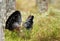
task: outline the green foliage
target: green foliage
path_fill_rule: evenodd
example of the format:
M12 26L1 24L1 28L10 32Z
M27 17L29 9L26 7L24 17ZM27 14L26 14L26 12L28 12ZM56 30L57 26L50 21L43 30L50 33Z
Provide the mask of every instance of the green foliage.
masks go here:
M11 32L7 30L5 30L5 41L60 41L60 12L56 12L50 11L49 15L44 17L40 17L42 16L38 14L31 14L34 15L35 19L34 17L34 22L33 29L29 30L24 29L26 28L22 29L22 32L20 34L20 36L17 36L19 35L15 32ZM22 14L22 17L25 18L24 21L26 19L28 15L31 15L29 14L25 14L27 15ZM44 16L44 15L43 14L43 16Z

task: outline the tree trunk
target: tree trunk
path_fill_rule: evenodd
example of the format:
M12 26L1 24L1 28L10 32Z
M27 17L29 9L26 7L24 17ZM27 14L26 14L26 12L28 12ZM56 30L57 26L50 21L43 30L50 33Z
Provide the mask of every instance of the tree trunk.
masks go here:
M3 29L4 31L3 27L4 29L5 23L6 21L8 16L9 16L11 12L9 12L9 8L10 9L12 10L10 11L15 10L15 0L14 1L12 0L0 0L0 41L4 41L4 34ZM8 11L8 12L7 13L7 11ZM6 16L7 16L7 17L6 18Z
M36 0L36 2L38 9L39 12L42 13L46 12L48 9L48 0Z
M8 18L12 13L15 9L15 4L16 0L6 0L6 18Z
M6 8L6 4L4 0L0 0L0 41L4 41L4 34L3 29L5 22L5 18L6 18L4 13L6 13L6 9L4 8Z

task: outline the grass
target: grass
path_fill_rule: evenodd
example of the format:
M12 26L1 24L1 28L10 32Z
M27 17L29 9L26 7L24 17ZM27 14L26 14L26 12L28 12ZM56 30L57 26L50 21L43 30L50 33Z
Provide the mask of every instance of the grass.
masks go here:
M19 34L21 35L19 37L18 34L15 32L11 32L7 30L5 30L5 41L60 41L60 12L50 11L49 14L50 15L48 15L44 17L43 18L44 14L43 16L40 14L39 13L35 14L31 13L27 13L21 12L22 13L22 17L23 23L25 21L27 17L31 14L34 15L34 22L33 29L28 31L28 30L23 29L23 32Z

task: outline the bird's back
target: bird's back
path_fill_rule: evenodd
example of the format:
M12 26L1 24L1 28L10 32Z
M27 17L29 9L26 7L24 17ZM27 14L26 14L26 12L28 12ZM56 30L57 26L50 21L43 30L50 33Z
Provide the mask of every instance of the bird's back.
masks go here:
M21 24L21 20L22 22L21 17L21 13L18 11L16 11L12 13L9 17L6 22L6 24L5 28L11 30L15 29L13 27L13 25L16 21L16 23Z

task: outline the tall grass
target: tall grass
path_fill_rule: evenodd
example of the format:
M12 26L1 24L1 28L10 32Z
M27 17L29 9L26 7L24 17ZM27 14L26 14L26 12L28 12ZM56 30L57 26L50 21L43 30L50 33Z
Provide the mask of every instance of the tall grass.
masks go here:
M28 31L29 30L23 29L21 30L23 30L22 34L21 32L19 37L18 34L15 32L11 32L7 30L5 30L5 41L60 41L60 12L49 11L51 12L48 13L50 14L44 17L41 17L41 14L37 13L38 14L33 14L32 12L32 15L34 15L34 22L33 29ZM25 21L26 19L26 18L31 14L27 13L22 12L22 20ZM43 14L43 16L44 16L44 15Z

